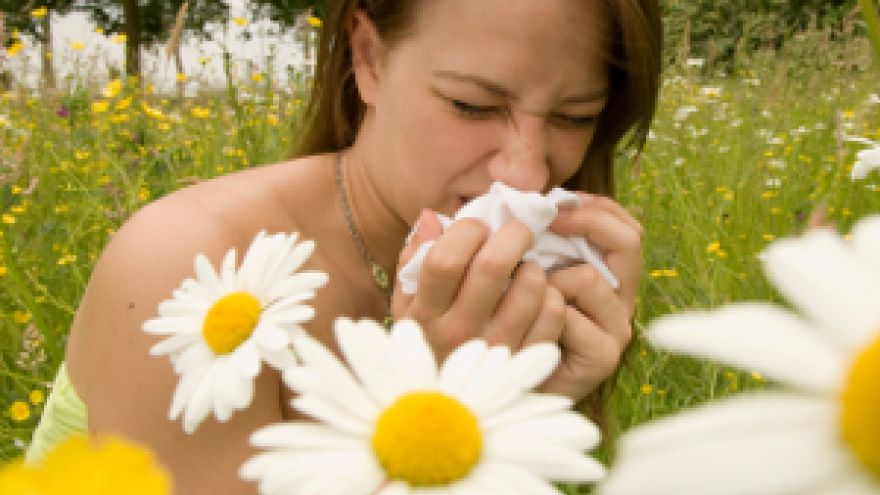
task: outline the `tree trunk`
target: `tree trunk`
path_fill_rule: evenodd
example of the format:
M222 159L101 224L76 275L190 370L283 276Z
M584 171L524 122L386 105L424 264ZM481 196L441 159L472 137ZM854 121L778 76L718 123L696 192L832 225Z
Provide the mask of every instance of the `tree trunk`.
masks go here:
M176 72L175 77L177 93L178 99L182 99L184 95L184 87L186 83L185 79L183 80L179 79L179 75L185 75L184 69L182 61L181 52L180 46L178 45L175 50L174 55L174 59Z
M51 90L55 89L55 76L53 68L52 53L51 10L41 19L43 37L41 45L41 61L42 81L44 90Z
M141 29L140 14L137 0L124 0L123 6L124 20L126 39L126 57L125 62L127 75L140 78L141 72L141 60L140 56L141 36Z

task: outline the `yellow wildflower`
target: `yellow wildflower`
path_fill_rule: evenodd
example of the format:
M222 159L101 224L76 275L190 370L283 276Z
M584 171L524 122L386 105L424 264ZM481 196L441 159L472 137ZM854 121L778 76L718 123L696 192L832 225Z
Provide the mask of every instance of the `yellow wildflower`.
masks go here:
M7 48L6 52L7 56L12 57L16 56L24 47L22 43L17 41Z
M38 405L44 403L45 397L43 391L38 389L34 389L29 394L29 401L34 405Z
M253 72L251 75L251 80L254 82L258 83L262 81L263 79L263 74L259 72Z
M83 42L79 41L71 41L69 45L70 49L74 51L80 51L84 49L86 45Z
M191 113L195 118L205 119L210 117L211 113L210 109L199 106L195 106L191 109Z
M31 10L31 14L30 12L31 17L35 18L36 19L40 19L44 18L47 14L48 10L46 6L41 6L41 7Z
M322 22L320 18L312 16L310 16L307 21L309 25L315 28L319 28L322 26Z
M127 42L127 38L126 34L121 33L119 34L115 34L111 39L111 41L115 44L124 44Z
M74 155L77 160L85 160L89 158L90 157L90 153L89 151L81 150L76 150L75 152L74 150Z
M138 194L138 198L142 201L146 201L150 199L150 193L149 189L143 186L139 188Z
M181 82L185 82L188 78L186 74L182 73L177 73L176 76L176 81Z
M653 391L653 386L650 384L643 384L640 389L641 393L645 395L650 395Z
M9 416L14 420L12 421L20 422L28 420L30 417L30 407L26 402L22 401L15 401L8 409Z
M21 324L27 324L31 319L31 314L26 311L15 310L13 313L13 319L16 323Z
M105 100L99 101L93 101L91 106L92 112L96 114L103 113L107 111L109 106L109 102Z
M4 276L8 273L8 269L6 266L2 265L0 265L0 276Z
M123 111L129 108L131 104L132 99L131 97L127 97L118 101L114 107L115 111Z
M114 98L121 92L122 88L122 82L120 78L116 78L109 81L105 86L102 91L102 95L107 98Z
M14 216L10 214L7 213L2 215L2 223L11 225L16 223L16 220Z
M231 19L233 23L237 25L242 27L247 26L249 22L246 18L242 17L238 16L240 17L235 17Z
M166 118L163 112L157 108L151 107L146 102L142 102L142 108L144 113L150 117L160 120Z
M102 34L104 33L104 29L100 27L96 27L94 30L94 32L98 34Z

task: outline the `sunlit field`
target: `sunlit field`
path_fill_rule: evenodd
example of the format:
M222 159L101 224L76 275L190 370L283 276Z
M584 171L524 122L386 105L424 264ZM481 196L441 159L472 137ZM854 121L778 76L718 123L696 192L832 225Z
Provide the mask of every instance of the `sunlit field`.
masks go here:
M845 140L850 135L880 140L880 99L868 45L858 40L842 45L825 45L820 34L807 34L780 54L759 53L722 67L683 58L667 66L656 121L643 155L622 157L618 177L618 198L645 226L643 283L635 323L638 330L659 315L691 308L714 307L733 300L779 300L761 274L758 255L771 240L800 233L811 223L824 222L845 232L858 217L880 210L880 171L856 182L849 177L856 153L863 145ZM289 88L273 88L257 74L224 92L185 100L138 91L136 81L120 81L105 87L73 89L64 95L39 95L12 88L0 96L0 327L0 461L20 456L39 417L53 377L63 355L67 330L96 258L115 230L140 206L169 192L205 178L286 158L303 108L302 94ZM637 334L620 369L603 392L609 440L634 424L740 390L771 386L758 373L744 373L652 351ZM610 443L600 454L611 455Z

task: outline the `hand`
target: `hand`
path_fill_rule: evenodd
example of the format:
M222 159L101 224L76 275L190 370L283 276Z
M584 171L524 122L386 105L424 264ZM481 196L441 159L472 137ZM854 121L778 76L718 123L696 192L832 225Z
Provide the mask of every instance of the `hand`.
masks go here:
M564 329L559 340L562 353L560 365L541 387L541 391L564 394L578 400L590 393L617 368L620 358L632 335L631 319L634 313L635 302L641 271L641 246L642 226L623 207L606 197L580 194L583 204L579 207L561 213L549 228L559 235L581 235L603 254L604 261L621 283L616 292L592 265L582 264L556 271L549 276L549 284L560 291L566 302Z
M533 263L521 263L522 257L532 243L532 232L521 222L510 222L492 235L483 223L472 219L458 220L444 232L433 212L426 211L420 218L416 234L401 253L398 266L404 266L424 242L435 241L423 261L416 294L406 295L397 287L392 299L392 312L396 319L411 318L420 323L438 359L442 359L457 346L472 338L483 338L491 345L508 345L513 352L525 345L541 341L555 342L560 339L566 319L566 310L562 292L549 284L543 269Z

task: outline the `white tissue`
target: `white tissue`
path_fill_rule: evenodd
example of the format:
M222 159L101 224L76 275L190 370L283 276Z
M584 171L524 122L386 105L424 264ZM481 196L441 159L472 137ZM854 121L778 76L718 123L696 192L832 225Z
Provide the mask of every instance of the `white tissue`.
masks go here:
M548 272L563 267L585 262L594 266L613 288L619 288L619 282L602 260L600 255L582 237L572 236L564 237L549 231L549 227L561 208L578 206L581 200L575 193L556 187L546 195L534 192L521 192L499 182L494 182L487 193L471 201L459 210L452 219L437 213L444 230L457 220L468 218L479 219L487 225L491 232L496 232L507 222L516 219L524 223L533 232L533 244L523 257L523 261L533 261ZM418 286L419 275L424 258L435 241L429 241L419 247L416 253L397 274L402 293L414 294Z

